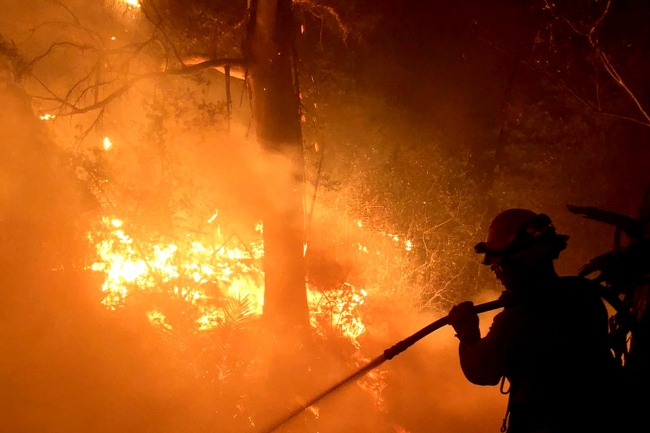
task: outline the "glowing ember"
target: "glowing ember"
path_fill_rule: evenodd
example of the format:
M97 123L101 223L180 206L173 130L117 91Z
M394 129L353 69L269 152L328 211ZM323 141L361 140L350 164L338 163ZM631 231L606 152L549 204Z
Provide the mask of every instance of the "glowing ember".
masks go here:
M385 231L379 231L378 233L390 239L396 244L403 243L405 251L409 252L413 250L414 245L412 241L401 236L397 234L389 233ZM361 219L354 220L354 222L358 228L362 229L366 227L364 223ZM368 253L368 249L365 245L358 244L358 249L363 252ZM379 251L375 252L379 255Z
M131 8L140 8L141 6L139 0L117 0L119 1L127 6Z
M109 150L114 146L109 138L110 137L104 137L103 142L103 148L108 151Z
M148 318L151 324L159 328L167 331L171 331L172 329L171 325L166 322L166 317L161 312L156 310L151 310L147 315Z
M51 120L52 120L56 118L56 115L52 114L47 114L46 112L46 114L39 116L41 120L46 120L44 121Z

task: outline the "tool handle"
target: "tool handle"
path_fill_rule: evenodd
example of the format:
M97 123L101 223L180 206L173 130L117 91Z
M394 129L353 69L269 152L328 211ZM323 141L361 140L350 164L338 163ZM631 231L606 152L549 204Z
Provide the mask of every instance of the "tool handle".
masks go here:
M397 343L384 351L384 357L388 360L390 360L410 347L418 341L433 332L448 324L448 316L444 316L428 325L405 339ZM501 308L504 307L499 299L492 301L477 305L474 307L474 311L478 314Z
M277 421L269 427L261 432L263 433L271 433L307 408L313 405L325 397L346 384L361 377L371 370L377 367L387 360L391 360L395 356L404 351L424 337L433 332L448 324L448 315L437 320L423 328L414 334L399 342L390 348L385 350L383 354L370 361L367 365L346 377L291 412L281 419ZM503 304L498 300L496 300L474 306L474 310L477 314L501 308Z

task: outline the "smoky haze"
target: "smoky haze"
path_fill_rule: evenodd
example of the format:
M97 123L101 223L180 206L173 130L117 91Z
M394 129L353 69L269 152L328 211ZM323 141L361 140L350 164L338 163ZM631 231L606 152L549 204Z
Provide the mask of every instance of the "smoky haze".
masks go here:
M89 114L41 122L49 102L29 98L29 94L43 94L43 87L19 74L27 62L46 52L53 42L70 41L81 46L87 34L76 21L90 27L102 41L141 36L131 12L114 13L112 1L1 0L0 34L4 39L0 56L0 255L0 431L14 433L151 432L254 432L352 371L387 348L442 315L450 305L468 297L478 303L496 298L500 290L470 249L484 235L487 216L480 191L481 177L472 171L470 160L496 138L494 115L500 108L509 70L506 58L487 53L453 25L468 11L450 12L442 1L435 20L439 30L428 30L421 17L416 26L396 19L384 35L371 34L369 51L357 61L354 91L330 91L320 105L311 100L316 91L305 92L307 197L311 197L323 157L307 256L311 281L325 290L344 281L369 289L364 311L367 329L359 338L359 351L339 335L308 345L309 374L291 375L293 345L269 348L274 342L253 317L246 326L214 337L197 337L197 333L164 334L147 319L150 298L136 298L133 307L112 310L103 305L102 274L88 270L96 255L87 235L103 217L121 218L150 237L192 231L216 212L225 230L248 241L264 207L283 205L268 193L274 182L287 182L287 161L262 159L254 141L248 104L241 82L233 83L234 113L229 129L223 117L223 76L207 70L195 81L181 78L143 83L108 107L100 124ZM379 368L382 401L362 384L342 389L319 404L318 420L311 411L284 427L284 431L328 431L488 433L499 430L507 399L495 388L469 385L459 369L454 331L445 328ZM531 148L516 143L509 150L513 163L502 167L493 193L501 207L521 206L547 212L572 240L558 267L564 274L574 273L587 259L611 247L610 231L565 213L565 204L598 205L633 214L647 178L647 150L630 142L646 136L627 131L626 152L612 152L613 145ZM57 94L65 93L89 64L88 53L56 49L49 58L29 66ZM524 72L510 110L517 120L538 90L522 86L531 76ZM287 383L298 383L304 395L281 401ZM561 119L552 118L544 130L571 129ZM283 370L288 376L262 387L268 374ZM418 1L407 17L431 15ZM423 57L414 41L436 42ZM377 8L388 16L394 5L380 1ZM161 67L147 56L137 68ZM104 137L112 139L112 151L101 150ZM485 315L481 322L485 332L492 316ZM315 73L315 85L330 85ZM442 26L446 10L455 18ZM414 243L415 252L406 249L406 239Z
M9 432L109 432L254 431L251 426L224 422L238 396L216 395L216 389L197 376L187 355L179 354L180 348L156 332L143 314L109 310L101 304L101 276L83 268L92 254L84 235L96 210L85 185L74 177L63 152L56 151L50 135L26 104L20 85L9 81L2 94L1 129L3 133L3 210L1 347L0 377L3 381L1 430ZM502 409L503 401L496 393L477 392L461 377L456 358L456 342L447 331L382 367L387 385L383 404L378 407L364 391L343 389L321 404L321 431L394 431L391 422L415 432L434 428L441 431L466 431L480 426L489 432L498 420L491 408ZM234 150L215 158L214 150L201 148L183 156L204 181L204 186L236 202L241 196L263 200L265 195L248 183L256 175L255 158L243 158ZM378 304L392 320L377 319L364 343L366 356L372 357L435 317L415 314L410 307L399 310ZM303 387L313 394L351 371L342 365L336 342L324 350L330 354L317 365L322 371L295 380L313 380ZM282 405L274 406L268 418L282 415ZM214 169L220 174L215 185L207 174ZM237 391L250 394L252 384L240 386ZM246 211L246 202L236 208L254 215L255 209ZM298 431L300 424L291 423L287 429ZM282 166L274 160L273 171Z

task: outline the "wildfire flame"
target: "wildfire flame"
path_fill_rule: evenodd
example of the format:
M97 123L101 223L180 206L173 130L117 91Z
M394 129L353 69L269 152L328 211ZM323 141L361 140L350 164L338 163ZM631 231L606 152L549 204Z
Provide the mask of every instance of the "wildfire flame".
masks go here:
M180 299L201 312L196 322L197 331L211 330L224 321L224 310L211 300L216 297L248 300L251 306L250 313L261 316L264 302L264 284L263 271L256 265L264 254L261 240L247 245L224 238L219 227L215 227L211 244L190 234L186 235L183 242L171 241L156 243L133 238L127 231L122 219L105 217L96 231L87 235L95 247L96 260L89 268L105 274L102 290L104 294L103 303L109 308L114 309L127 303L130 296L142 291L165 293L170 297ZM366 329L359 310L366 300L367 292L346 282L339 290L323 292L308 287L307 293L310 310L310 324L323 336L321 328L325 325L332 327L359 348L357 339ZM173 329L162 312L155 310L148 313L149 322L163 330ZM218 216L216 211L207 223L214 223ZM260 222L254 230L260 234L263 229ZM216 286L219 293L213 293Z
M340 331L342 335L348 339L357 347L360 347L357 338L367 329L361 318L359 310L364 303L367 293L365 290L357 288L348 283L345 283L341 289L325 292L308 290L308 299L310 307L310 321L313 327L320 331L319 321L324 318Z
M128 7L133 8L140 8L141 6L139 0L119 0L120 2L124 4Z
M183 242L168 242L154 243L137 240L126 233L123 221L119 219L103 218L101 227L97 232L89 234L90 240L95 243L97 258L90 268L106 274L102 289L105 295L103 303L113 309L126 303L129 296L143 290L166 292L169 296L182 299L189 304L197 306L203 314L197 322L198 329L203 330L216 326L222 313L209 304L197 305L202 301L210 299L208 287L218 287L225 296L240 299L249 298L252 302L255 314L261 314L263 305L263 286L259 283L262 271L255 266L254 261L262 256L261 246L253 244L245 248L228 244L217 229L215 235L221 242L210 246L188 234ZM149 320L156 324L161 324L160 314L150 314Z

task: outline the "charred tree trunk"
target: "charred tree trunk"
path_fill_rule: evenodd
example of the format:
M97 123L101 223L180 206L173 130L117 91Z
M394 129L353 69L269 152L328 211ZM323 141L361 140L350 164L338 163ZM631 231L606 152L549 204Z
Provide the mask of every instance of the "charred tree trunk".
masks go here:
M272 329L284 332L307 328L309 321L305 285L305 269L303 253L304 232L303 197L303 162L299 97L294 65L296 61L294 49L296 33L291 0L251 0L251 15L245 47L245 53L250 63L250 82L256 135L266 159L272 163L276 157L278 164L289 169L287 177L281 175L268 180L272 192L266 205L263 217L265 252L265 282L264 319Z

